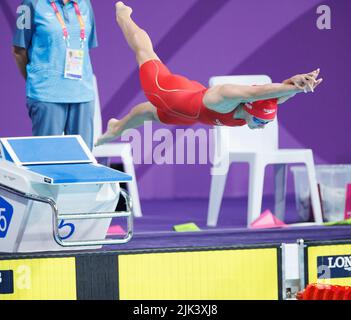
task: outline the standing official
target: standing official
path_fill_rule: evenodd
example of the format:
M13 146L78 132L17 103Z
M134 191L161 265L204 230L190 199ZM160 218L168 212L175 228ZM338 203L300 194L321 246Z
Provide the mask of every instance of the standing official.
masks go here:
M20 71L26 80L26 87L27 107L32 123L33 135L38 136L72 134L81 135L89 147L93 147L94 90L93 83L93 72L89 54L89 50L97 46L97 42L94 15L90 0L24 0L18 11L17 23L13 41L13 52Z

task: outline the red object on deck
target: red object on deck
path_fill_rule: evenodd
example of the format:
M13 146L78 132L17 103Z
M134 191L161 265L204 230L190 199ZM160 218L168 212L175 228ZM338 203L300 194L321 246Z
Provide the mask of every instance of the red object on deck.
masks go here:
M332 285L324 284L309 284L306 289L301 292L297 293L297 299L300 300L351 300L351 287L347 286Z

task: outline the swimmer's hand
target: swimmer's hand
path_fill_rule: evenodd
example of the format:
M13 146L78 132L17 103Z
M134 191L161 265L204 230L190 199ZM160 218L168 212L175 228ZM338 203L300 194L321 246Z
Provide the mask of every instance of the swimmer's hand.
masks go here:
M318 79L319 73L320 73L320 69L318 69L306 74L299 74L294 76L289 79L286 80L282 83L293 85L302 92L308 93L309 92L314 92L315 88L320 84L322 83L323 79Z

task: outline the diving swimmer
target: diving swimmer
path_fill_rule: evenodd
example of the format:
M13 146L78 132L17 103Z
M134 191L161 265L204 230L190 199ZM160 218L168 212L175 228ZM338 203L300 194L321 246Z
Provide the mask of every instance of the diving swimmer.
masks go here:
M95 147L120 137L126 129L136 128L143 125L145 121L155 121L163 124L174 125L191 125L198 123L220 126L240 126L247 125L251 129L261 129L275 119L277 112L278 106L299 93L313 92L324 79L319 79L320 68L309 73L296 75L282 82L256 86L225 84L207 88L200 83L172 73L154 51L152 42L147 32L139 27L131 17L133 9L122 2L116 2L116 19L130 48L134 51L139 68L141 86L148 101L137 105L122 119L109 119L107 131L96 140Z

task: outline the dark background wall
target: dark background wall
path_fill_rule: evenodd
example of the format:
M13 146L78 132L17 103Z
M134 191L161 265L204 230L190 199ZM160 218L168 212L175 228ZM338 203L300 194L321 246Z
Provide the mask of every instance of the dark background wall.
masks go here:
M135 20L150 33L158 54L173 71L206 84L211 76L233 74L268 74L277 83L297 73L308 72L320 66L325 82L315 94L301 95L283 105L279 110L280 132L280 146L284 148L313 148L316 163L347 163L351 161L349 125L351 114L349 103L349 88L351 40L351 0L283 0L151 0L141 1L131 0L125 2L133 6ZM104 124L109 118L122 116L135 104L144 100L139 83L135 61L115 23L114 0L91 0L95 11L100 46L91 53L95 72L98 77ZM15 25L15 12L20 0L0 0L0 7L0 98L0 136L26 136L31 134L31 127L25 104L25 84L18 72L11 54L12 31ZM210 180L209 165L143 165L136 166L142 198L208 197ZM231 171L226 193L228 197L245 195L247 191L247 166L235 165ZM330 5L332 16L332 30L320 30L316 27L317 7L322 4ZM271 195L273 189L271 171L269 168L264 192ZM293 192L293 185L289 182L289 192Z

